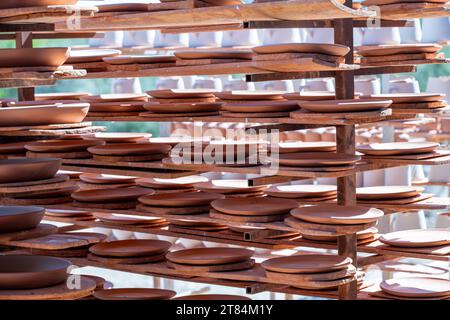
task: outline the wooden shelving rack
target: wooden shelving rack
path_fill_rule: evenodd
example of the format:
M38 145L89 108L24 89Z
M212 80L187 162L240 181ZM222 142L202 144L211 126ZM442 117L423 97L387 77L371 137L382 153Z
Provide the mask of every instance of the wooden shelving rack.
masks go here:
M230 30L249 28L334 28L335 43L345 45L352 48L344 60L347 67L334 69L300 70L292 72L256 72L249 64L223 72L227 74L245 73L248 81L263 81L289 79L335 77L336 99L354 99L354 77L360 75L415 72L415 65L384 67L359 67L354 64L353 27L366 27L367 19L382 18L381 27L409 26L407 19L450 15L449 7L394 11L377 17L374 11L352 9L352 0L347 0L342 4L335 0L292 0L223 7L205 7L201 8L181 7L176 10L120 14L106 13L98 14L95 7L81 10L80 24L75 31L65 21L72 13L63 8L48 10L38 8L22 11L0 11L0 32L7 33L2 39L15 39L17 48L32 47L32 38L92 37L101 31L159 29L169 33ZM331 173L300 171L279 172L276 176L260 167L237 168L206 166L193 167L169 165L165 163L105 163L93 160L64 160L63 169L152 177L175 177L200 172L216 171L260 174L260 176L249 181L251 185L280 182L305 178L337 177L338 203L342 205L356 205L356 172L420 163L416 161L362 161L355 169ZM219 234L187 232L178 230L146 229L127 226L106 226L99 222L66 220L76 228L102 227L216 242L273 249L299 247L310 247L328 249L337 249L338 254L350 257L362 267L385 260L401 257L409 257L445 261L450 261L450 252L437 254L430 252L417 253L388 250L380 243L358 245L355 234L338 235L337 244L321 243L301 239L293 241L273 240L264 239L265 234L251 233L241 239ZM284 284L270 283L260 271L254 275L236 272L228 272L226 277L212 273L186 275L160 264L154 265L108 265L83 259L73 259L78 266L91 265L175 279L246 288L249 293L268 291L342 299L358 299L357 279L341 283L335 292L294 289ZM337 153L355 154L355 125L414 118L411 114L394 115L387 113L352 119L330 119L325 116L312 119L277 118L273 119L243 119L219 117L205 117L154 119L141 117L88 117L85 121L182 121L268 123L258 127L286 131L331 126L336 126ZM74 79L162 76L198 74L200 68L183 68L165 70L89 73L71 71L60 77ZM19 100L34 100L34 86L54 85L56 77L41 79L11 77L6 80L0 79L0 87L18 87ZM212 218L206 215L183 216L182 218L203 221L215 221L231 225L242 224ZM265 223L264 226L273 232L292 231L296 229L280 223ZM437 200L426 208L430 209L450 207L448 199ZM422 164L435 164L450 163L450 156L445 156ZM206 74L218 74L218 66L208 66ZM357 252L372 253L369 257L358 259ZM180 220L180 216L161 215L168 220ZM146 215L138 210L116 212ZM190 0L178 5L192 5L195 1ZM74 208L71 206L47 206L55 208ZM406 211L409 207L391 209ZM256 222L247 225L262 226ZM115 210L97 210L111 212Z

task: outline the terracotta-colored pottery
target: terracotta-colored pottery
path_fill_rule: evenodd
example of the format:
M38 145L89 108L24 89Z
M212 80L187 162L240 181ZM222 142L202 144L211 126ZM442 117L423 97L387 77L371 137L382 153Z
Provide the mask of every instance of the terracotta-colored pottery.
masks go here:
M374 200L397 199L415 197L423 191L423 188L418 187L404 186L375 186L371 187L367 187L357 188L356 190L357 200Z
M35 99L36 101L57 100L64 100L62 101L69 100L78 100L82 97L88 95L90 95L90 93L84 92L64 92L58 93L60 92L57 92L53 93L47 93L35 94Z
M8 233L35 228L41 221L44 215L45 209L41 207L25 206L0 206L0 233Z
M33 152L46 152L50 153L57 152L66 152L83 151L90 147L103 144L101 141L74 140L73 140L42 140L40 141L30 142L25 145L26 149Z
M161 98L162 99L179 99L202 98L209 98L214 97L215 91L210 89L166 89L162 90L153 90L145 92L150 96L157 99Z
M171 243L167 241L155 240L138 240L134 239L132 240L123 240L99 243L91 247L90 247L89 251L94 254L99 256L108 257L141 257L157 255L165 253L171 247Z
M434 297L434 298L450 296L450 280L437 278L425 277L408 277L404 278L398 278L385 280L379 284L382 291L395 296L415 298L419 299L423 297L424 298Z
M424 247L431 247L450 244L450 230L446 229L418 229L414 230L407 230L394 232L382 235L379 239L382 242L389 245L397 247L419 248Z
M438 143L430 142L392 142L388 143L374 143L366 145L361 145L357 147L357 151L367 155L380 156L403 155L420 154L425 153L429 153L433 151L440 146Z
M116 289L98 290L94 291L93 296L100 300L166 300L170 299L176 295L176 292L174 291L162 289L146 288L119 288L121 289Z
M316 142L280 142L276 145L274 144L270 146L271 152L288 153L303 152L332 152L336 151L336 142L320 141Z
M171 114L176 113L174 114L181 113L189 113L196 114L194 113L216 112L221 109L221 103L184 103L162 104L148 103L144 104L144 108L152 112L157 113Z
M351 264L352 260L351 258L337 255L323 254L300 254L298 255L294 255L269 259L262 262L262 267L269 271L283 273L315 273L328 272L332 270L337 270L345 268Z
M187 249L170 252L166 255L167 260L178 264L195 265L217 265L228 264L245 261L251 258L254 252L251 250L240 248L238 248L208 247L210 248L197 248Z
M299 108L296 101L261 101L261 102L250 101L248 102L228 102L222 105L222 111L226 111L240 113L264 113L268 112L272 113L293 111Z
M211 202L218 199L222 199L225 197L223 195L206 192L186 192L182 193L178 193L158 194L149 195L138 198L140 202L146 205L160 207L186 207L201 206L210 205Z
M321 152L302 152L300 153L287 153L279 154L278 157L268 157L272 162L279 163L280 165L297 167L314 167L333 166L350 165L354 164L362 158L359 156L348 155L339 153Z
M66 62L68 64L80 63L93 62L100 62L105 57L117 56L121 54L121 50L109 49L87 49L85 50L72 50L69 57Z
M20 142L8 143L0 144L0 154L19 154L24 153L26 152L25 145L25 144L29 142L23 141L25 142Z
M88 173L83 173L79 177L81 181L88 183L95 184L115 184L130 183L134 183L136 178L135 177L116 175L104 174Z
M216 200L211 203L211 206L216 210L223 213L234 215L245 215L251 216L255 215L259 216L272 215L279 215L288 213L290 210L298 207L297 201L288 199L266 198L228 198L226 199Z
M251 60L254 54L252 51L248 50L203 50L201 51L176 51L174 54L177 58L190 60L193 59L234 59Z
M109 64L115 65L132 64L141 64L164 63L176 62L176 57L172 55L123 55L119 56L103 58L103 61Z
M152 134L143 133L121 132L99 132L83 137L86 140L97 140L104 141L108 143L125 143L136 142L145 139L150 138Z
M18 158L16 159L0 160L0 183L7 183L42 180L49 179L55 176L61 164L61 159L53 158L36 158L32 159L28 158Z
M223 194L246 193L250 193L255 192L262 191L268 188L268 185L250 186L248 184L248 180L244 179L229 179L225 180L213 180L206 182L195 183L194 187L195 189L208 192L213 192Z
M48 67L60 67L69 57L70 48L65 47L63 48L53 47L55 48L27 48L5 49L0 49L0 67Z
M157 189L188 189L192 188L195 184L208 181L208 178L197 175L189 176L169 179L155 178L140 178L136 180L136 184L141 185L139 186Z
M170 148L170 145L149 143L112 143L114 144L109 144L87 148L89 152L96 155L114 156L137 155L162 154L169 152Z
M288 43L284 44L279 44L258 46L251 49L258 54L267 54L290 53L313 53L329 55L336 56L345 56L350 50L350 48L346 46L337 44L315 43Z
M118 94L105 94L99 95L85 96L81 98L82 101L89 102L132 102L130 101L137 102L141 102L139 101L145 102L148 100L148 96L145 94L138 94L130 93L128 94L122 93Z
M306 110L313 112L333 113L342 112L352 112L365 111L378 110L388 108L392 104L392 100L366 99L350 99L348 100L334 100L312 101L300 101L299 104L300 108Z
M365 57L378 56L382 56L402 54L425 53L434 53L442 49L442 46L435 44L415 43L417 44L411 44L389 45L380 45L375 48L371 48L357 51L358 54Z
M150 189L137 187L129 187L127 188L115 188L101 189L83 190L72 193L72 198L80 202L97 203L118 203L132 201L136 201L140 197L146 195L152 194L154 191Z
M215 92L214 95L218 98L224 100L283 100L282 94L286 93L282 91L278 91L260 90L262 91L254 90L238 90L234 91Z
M440 101L445 99L445 95L436 93L396 93L394 94L386 94L372 95L369 97L392 100L394 104L395 103L410 103L431 102Z
M304 198L325 197L332 196L337 194L337 187L334 185L275 185L277 186L272 186L265 191L266 194L273 197L286 198Z

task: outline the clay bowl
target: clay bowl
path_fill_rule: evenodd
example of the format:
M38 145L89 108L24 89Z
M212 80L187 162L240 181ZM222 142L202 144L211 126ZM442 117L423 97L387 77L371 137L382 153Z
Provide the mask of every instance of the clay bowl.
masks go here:
M337 187L334 185L275 185L277 186L272 186L265 191L266 194L273 197L286 198L304 198L325 197L332 196L337 194Z
M140 140L149 138L153 135L145 133L117 132L99 132L83 137L83 139L88 140L96 140L103 141L107 143L131 143L140 141Z
M348 155L339 153L321 152L303 152L301 153L289 153L281 154L277 157L269 157L270 161L277 163L284 166L303 167L316 167L331 166L350 165L354 164L362 158L359 156Z
M26 152L25 145L25 144L29 142L23 141L25 142L20 142L8 143L0 144L0 154L19 154L24 153Z
M72 198L79 202L96 203L115 203L137 201L138 198L142 196L152 194L154 191L150 189L137 187L129 187L125 188L118 188L85 190L77 191L71 194Z
M50 153L55 152L68 152L83 151L90 147L103 144L103 142L99 141L74 140L73 140L53 140L44 140L26 143L25 147L26 149L33 152L46 152Z
M431 102L440 101L445 99L445 95L441 94L431 93L398 93L394 94L389 94L371 95L370 97L392 100L394 104L397 103L410 103Z
M49 179L55 176L61 164L61 159L55 158L19 158L15 159L0 160L0 183L7 183L42 180Z
M208 181L208 178L197 175L189 176L170 179L152 178L140 178L136 180L136 184L143 187L158 189L188 189L192 188L195 184Z
M89 49L87 50L72 50L69 57L66 62L66 64L82 63L91 62L100 62L105 57L117 56L121 54L121 50L109 49Z
M100 300L168 300L175 296L176 292L171 290L148 288L119 288L121 289L116 289L98 290L94 291L93 296Z
M379 239L382 242L388 245L398 247L416 248L427 247L431 247L443 245L446 245L450 243L450 231L447 229L418 229L414 230L407 230L394 232L382 235Z
M357 112L377 110L388 108L392 104L392 100L383 100L372 98L368 99L358 99L336 100L310 101L299 101L299 105L301 109L307 110L313 112L333 113L344 112Z
M222 105L221 110L225 111L234 112L252 113L253 112L257 113L274 112L286 112L293 111L299 108L296 101L251 101L247 102L228 102Z
M28 48L6 49L0 49L0 67L51 67L56 68L62 65L66 61L69 56L70 48L56 48Z
M53 5L71 5L76 4L77 0L20 0L22 1L18 2L15 0L3 0L1 4L0 5L0 9L8 9L26 7L52 6Z
M290 210L298 207L297 201L288 199L266 198L228 198L213 201L211 205L214 209L220 212L233 215L244 215L249 216L256 215L260 216L269 215L274 215L287 214Z
M144 196L139 198L139 201L145 205L161 207L182 207L201 206L205 206L210 205L211 202L218 199L223 199L224 195L205 192L186 192L182 193L155 194Z
M269 147L271 152L287 153L306 152L332 152L336 151L336 142L319 141L317 142L280 142L277 144L273 144Z
M90 102L90 111L93 112L140 112L145 110L143 106L146 101L131 101L127 102Z
M357 151L367 155L380 156L403 155L407 155L427 153L433 152L437 148L439 147L439 143L429 142L393 142L389 143L374 143L366 145L361 145L357 147Z
M210 89L166 89L162 90L153 90L145 92L150 96L156 99L180 99L203 98L209 98L214 97L215 91Z
M221 109L221 103L175 103L177 104L171 103L166 104L152 103L143 104L145 109L155 113L165 113L169 114L174 113L191 113L216 112Z
M4 256L0 256L0 289L5 290L24 290L48 287L50 287L61 283L67 280L67 270L72 265L70 261L58 258L45 256L23 255L8 255Z
M232 301L247 300L251 300L250 298L243 296L234 295L222 294L201 294L199 295L191 295L174 298L171 300L203 300L216 301L214 300L221 301Z
M240 248L209 247L211 248L197 248L187 249L170 252L166 255L167 260L176 263L190 265L216 265L236 263L250 259L254 252L251 250Z
M238 90L234 91L215 92L214 95L218 98L224 100L283 100L282 94L286 93L282 91L256 90Z
M260 54L267 54L290 53L313 53L329 55L336 56L345 56L350 50L350 48L346 46L337 44L315 43L288 43L284 44L280 44L268 45L253 47L252 49L255 53Z
M337 255L325 254L302 254L300 255L294 255L269 259L262 262L261 266L268 271L284 273L315 273L328 272L332 270L337 270L345 268L352 263L352 258Z
M130 183L134 183L136 179L135 177L117 175L103 174L88 173L83 173L79 177L81 181L88 183L95 184L115 184Z
M252 186L248 186L248 180L244 179L229 179L225 180L213 180L206 182L195 183L194 187L195 189L207 192L213 192L222 194L245 193L262 191L268 188L268 185Z
M17 126L31 126L55 124L62 124L79 123L83 121L89 110L89 104L85 103L79 103L77 104L53 105L43 106L15 107L0 108L0 127Z
M335 204L322 204L318 205L297 208L291 211L291 215L295 218L310 222L321 224L334 224L343 225L364 224L376 221L384 215L383 211L375 208L371 208L360 206L343 206Z
M385 280L379 284L382 291L394 296L410 298L431 298L446 297L450 295L450 280L437 278L425 277L408 277L404 278L398 278Z
M0 233L6 233L15 232L23 230L32 229L36 227L41 221L44 215L45 209L41 207L25 206L0 206Z
M173 54L180 59L184 59L188 60L195 59L234 59L251 60L254 55L253 51L247 50L205 50L200 51L178 51Z
M81 98L82 101L89 102L97 103L100 102L106 102L110 103L113 102L147 102L149 97L145 94L135 94L131 93L129 94L105 94L99 95L85 96Z
M176 57L172 55L122 55L120 56L103 58L103 61L109 64L115 65L132 64L141 64L164 63L176 62Z
M54 93L47 93L35 94L35 100L37 101L56 100L60 100L64 101L69 100L78 100L82 97L85 96L90 95L90 93L84 92L66 92L60 93L56 92Z
M109 144L98 146L88 148L88 151L93 154L99 155L114 156L137 155L162 154L169 152L171 148L170 145L165 144L143 143L112 143L114 144Z
M99 256L110 257L126 258L133 257L141 257L157 255L163 254L168 251L171 246L170 242L158 240L138 240L134 239L132 240L123 240L99 243L94 245L89 248L89 251L94 254Z
M357 51L357 54L367 57L374 56L380 56L402 54L425 53L434 53L442 49L442 46L435 44L403 44L399 45L380 45L376 47Z
M358 200L368 200L366 201L374 200L397 199L407 198L416 196L422 192L423 188L418 187L404 186L375 186L373 187L364 187L356 189L356 195Z

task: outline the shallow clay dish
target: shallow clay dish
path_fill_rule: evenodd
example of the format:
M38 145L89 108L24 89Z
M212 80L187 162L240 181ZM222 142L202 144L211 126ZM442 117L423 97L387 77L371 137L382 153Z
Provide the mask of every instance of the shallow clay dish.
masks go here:
M402 44L400 45L380 45L375 48L366 49L357 51L357 54L367 57L374 56L381 56L402 54L425 53L434 53L442 49L442 46L435 44Z
M225 111L243 113L248 113L280 112L287 112L295 110L299 108L296 101L251 101L247 102L228 102L222 105L222 110Z
M70 210L52 209L46 209L45 212L46 215L58 217L81 217L81 216L85 217L92 216L92 213L87 211L75 210Z
M279 44L259 46L252 48L253 51L259 54L267 54L290 53L315 53L336 56L345 56L350 50L350 48L346 46L337 44L315 43L288 43L284 44Z
M198 295L193 295L183 296L172 299L173 300L208 300L212 301L216 300L221 301L232 301L247 300L251 300L250 298L243 296L234 295L220 294L202 294Z
M225 180L210 180L212 181L198 183L194 185L195 189L208 192L213 192L222 194L243 193L256 192L265 190L269 186L265 185L253 186L248 186L248 180L244 179L229 179Z
M395 94L389 94L371 95L370 97L376 98L387 99L391 100L395 103L410 103L431 102L440 101L445 99L445 95L441 94L431 93L397 93Z
M107 223L117 224L134 225L144 225L142 224L149 225L155 224L159 225L167 220L160 218L153 218L140 216L126 215L122 214L102 213L94 213L95 217L100 220Z
M388 108L392 104L392 100L366 99L350 99L346 100L333 100L311 101L300 101L299 104L300 108L313 112L335 113L340 112L354 112L363 111L378 110Z
M122 56L109 57L103 58L103 61L109 64L115 65L132 64L142 64L163 63L176 62L176 57L172 55L120 55Z
M280 142L276 144L270 146L271 152L287 153L304 152L331 152L336 151L336 142L319 141L317 142Z
M173 225L183 227L224 227L225 225L219 223L206 221L185 220L184 220L173 220L175 221L171 221L171 225Z
M325 100L334 100L335 98L335 92L331 91L301 91L303 92L293 93L289 93L283 94L283 97L288 100L314 101Z
M68 152L83 151L90 147L102 144L102 142L100 141L74 140L53 140L44 140L26 143L25 147L26 149L33 152L48 152L50 153L55 152Z
M356 195L358 200L376 200L395 199L399 199L411 197L415 197L423 191L423 188L407 186L375 186L373 187L364 187L356 189Z
M99 132L87 136L83 138L86 140L97 140L104 141L108 143L125 143L136 142L143 139L150 138L152 134L143 133L121 132Z
M211 202L218 199L223 199L224 195L205 192L186 192L182 193L155 194L144 196L139 198L139 201L145 205L161 207L184 207L201 206L210 205Z
M78 63L95 62L101 62L104 57L108 57L120 55L121 51L113 49L89 49L87 50L72 50L69 57L66 62L68 64Z
M48 287L50 287L61 283L67 280L67 270L71 265L70 261L58 258L46 256L22 255L7 255L3 256L0 256L0 289L5 290L23 290Z
M277 215L289 213L290 210L298 207L297 201L287 199L265 198L228 198L226 199L216 200L211 203L211 206L216 210L223 213L234 215L257 215L261 216L266 215Z
M160 154L168 153L170 149L170 145L149 143L112 143L114 144L109 144L98 146L88 148L88 151L93 154L99 155L114 156L137 155Z
M25 206L0 206L0 233L6 233L15 232L23 230L32 229L36 227L41 221L44 215L45 209L41 207Z
M450 280L446 279L433 278L429 277L408 277L404 278L398 278L385 280L379 284L382 291L395 296L415 298L428 297L436 297L434 298L449 296L450 294Z
M98 290L94 291L93 296L100 300L166 300L170 299L176 295L176 292L174 291L162 289L146 288L121 288L119 289L114 289Z
M19 158L15 159L0 160L0 183L7 183L42 180L49 179L55 176L61 164L61 159L55 158Z
M93 112L139 112L145 110L143 106L145 101L127 101L125 102L89 102L90 106L90 111Z
M66 61L69 56L70 48L56 48L29 48L7 49L0 49L0 67L46 67L44 66L53 67L59 67Z
M130 183L134 183L136 178L135 177L127 176L116 175L104 174L88 173L84 173L79 176L80 180L86 182L86 183L97 184L115 184Z
M439 145L438 143L430 142L393 142L389 143L374 143L366 145L361 145L357 147L357 151L367 155L381 156L400 155L420 154L425 153L429 153L435 150Z
M350 165L355 163L360 160L360 156L346 155L347 154L324 152L304 152L300 153L289 153L279 154L278 157L270 157L271 162L277 162L281 165L289 166L310 167L335 166L346 165Z
M214 95L218 98L224 100L283 100L282 94L286 93L283 91L255 90L238 90L234 91L215 92Z
M24 153L26 152L25 145L25 144L29 142L23 141L25 142L20 142L8 143L0 144L0 154L17 154Z
M251 60L254 54L251 50L228 50L224 51L216 50L205 50L201 51L178 51L173 54L180 59L188 59L186 60L195 59L236 59Z
M137 184L143 187L158 189L188 189L192 188L196 184L202 182L207 182L209 178L197 175L189 176L170 179L154 178L140 178L136 180Z
M334 185L280 185L276 186L272 186L265 191L266 194L274 197L287 198L304 198L323 197L332 196L337 194L337 187Z
M222 103L182 103L162 104L148 103L143 105L145 109L155 113L167 113L168 115L174 113L189 113L196 114L194 113L214 112L218 112L221 108Z
M72 198L80 202L97 203L117 203L131 201L137 201L138 198L145 195L151 194L155 191L147 188L133 187L128 187L126 188L115 188L101 189L83 190L72 193Z
M450 230L446 229L417 229L415 230L407 230L394 232L382 235L379 239L382 242L388 245L399 247L413 247L411 248L431 247L449 244L450 242Z
M132 240L123 240L99 243L89 248L90 252L96 255L107 257L140 257L157 255L164 254L171 247L171 243L167 241L155 240L138 240L134 239Z
M166 89L162 90L153 90L145 92L152 97L157 99L161 98L162 99L179 99L202 98L209 98L214 97L215 91L210 89Z
M322 204L312 206L297 208L291 211L291 215L298 219L315 223L324 224L337 224L348 225L369 223L375 221L384 215L383 211L378 209L359 206L342 206L335 204Z
M345 268L352 263L352 258L337 255L325 254L302 254L300 255L296 255L274 258L263 261L261 265L265 269L272 272L289 273L315 273L328 272L332 270L337 270Z
M89 96L85 96L81 98L82 101L91 102L126 102L135 101L133 102L140 101L145 102L148 100L148 96L145 94L135 94L132 93L128 94L108 94Z
M244 261L250 259L254 252L251 250L240 248L238 248L208 247L210 248L197 248L187 249L170 252L166 255L167 260L178 264L197 265L214 265L229 264Z
M85 96L90 95L90 93L84 92L65 92L59 93L55 92L57 93L49 93L35 94L35 100L37 101L58 100L64 101L69 100L69 101L74 100L78 100L82 97Z

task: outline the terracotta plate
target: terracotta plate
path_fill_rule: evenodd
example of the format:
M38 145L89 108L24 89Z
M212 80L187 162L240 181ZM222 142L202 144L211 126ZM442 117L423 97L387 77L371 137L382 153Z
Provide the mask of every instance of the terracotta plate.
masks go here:
M32 229L36 227L41 221L44 215L45 209L41 207L25 206L0 206L0 233L6 233L15 232L23 230Z
M121 214L103 213L94 213L95 217L100 220L107 223L119 224L130 225L134 225L149 224L147 225L156 224L160 224L167 221L165 219L159 218L154 218L139 216Z
M220 111L222 103L182 103L162 104L148 103L144 104L144 108L152 112L157 113L165 113L169 114L176 113L196 113L211 112Z
M214 265L229 264L244 261L250 259L254 252L251 250L240 248L238 248L208 247L210 248L197 248L187 249L170 252L166 255L167 260L175 263L191 265Z
M52 209L46 209L45 212L46 215L58 217L74 217L88 216L92 216L92 212L77 210L70 210Z
M224 195L205 192L185 192L183 193L179 193L157 194L140 197L139 201L145 205L161 207L174 207L197 206L203 206L208 205L215 200L224 198Z
M336 151L336 143L334 142L321 141L313 142L302 142L281 142L276 145L270 145L271 152L287 153L304 152L331 152Z
M291 153L279 154L278 157L270 157L271 162L277 162L281 165L289 166L310 167L335 166L346 165L350 165L355 163L360 160L360 157L355 155L355 156L337 153L323 152L304 152L300 153Z
M290 100L312 101L327 100L335 100L335 92L331 91L301 91L303 92L293 93L289 93L283 94L283 98Z
M172 55L122 55L120 56L103 58L103 61L109 64L117 65L130 64L144 64L161 63L176 62L176 57Z
M104 57L108 57L120 55L121 51L113 49L88 49L86 50L72 50L69 57L66 62L68 64L78 63L93 62L101 62Z
M224 227L225 225L219 223L206 221L185 220L184 220L174 220L176 221L171 221L171 224L176 226L185 227Z
M434 53L442 49L442 46L435 44L404 44L400 45L380 45L375 48L366 49L357 51L358 54L362 56L381 56L401 54L424 53Z
M234 91L215 92L214 95L218 98L224 100L281 100L283 99L282 95L286 92L282 91L256 90L238 90Z
M55 158L41 158L37 159L25 158L18 158L16 159L0 160L0 183L8 183L30 181L43 180L53 178L61 165L61 159Z
M26 143L25 147L26 149L33 152L50 152L48 153L57 152L66 152L83 151L90 147L102 144L102 141L72 140L53 140L44 140Z
M173 54L180 59L189 59L187 60L194 59L240 59L251 60L254 54L251 50L228 50L224 51L216 50L204 50L200 51L178 51Z
M234 295L222 294L201 294L199 295L193 295L183 296L172 299L173 300L207 300L214 301L212 300L229 301L247 300L251 300L250 298L243 296Z
M254 113L267 112L286 112L295 110L299 108L296 101L260 101L262 102L256 101L251 101L247 102L240 102L232 103L229 102L222 105L222 110L232 112Z
M195 189L196 189L208 192L214 192L223 194L234 193L243 193L263 191L269 187L267 185L253 186L248 186L248 180L244 179L228 179L226 180L213 180L211 181L198 183L194 185Z
M264 192L269 195L274 197L287 198L300 198L323 197L331 196L337 194L337 187L334 185L275 185L277 186L272 186Z
M205 143L210 140L206 139L187 137L188 136L182 137L172 136L170 137L163 137L151 138L149 139L151 143L159 143L168 144L172 146L174 146L180 143L184 144L182 145L197 143L202 144L200 143Z
M364 187L356 189L357 195L357 200L373 200L396 199L407 198L416 196L422 192L423 188L418 187L402 186L375 186L373 187Z
M300 108L313 112L335 113L338 112L354 112L363 111L378 110L388 108L392 104L392 100L366 99L351 99L347 100L334 100L312 101L300 101L299 104Z
M157 99L159 98L166 99L179 99L202 98L207 98L214 97L214 90L210 89L166 89L162 90L153 90L145 92L150 96Z
M438 143L430 142L393 142L389 143L374 143L366 145L361 145L357 147L357 151L367 155L382 156L399 155L420 154L425 153L429 153L433 151L440 146Z
M279 44L259 46L252 48L253 51L259 54L267 54L290 53L315 53L336 56L345 56L350 50L350 48L346 46L337 44L315 43L288 43L284 44Z
M145 101L128 101L124 102L90 102L90 111L93 112L137 112L145 110L143 106Z
M58 93L60 92L56 92L54 93L47 93L35 94L35 99L36 101L55 100L78 100L82 97L88 95L90 95L90 93L84 92L64 92Z
M16 154L25 153L26 151L25 147L24 147L26 143L29 143L25 141L23 142L6 143L0 144L0 154Z
M166 241L156 240L138 240L134 239L132 240L123 240L107 242L100 243L90 247L89 251L96 255L108 257L138 257L151 256L155 255L164 254L171 247L171 243Z
M450 295L450 280L446 279L433 278L429 277L408 277L404 278L398 278L385 280L379 284L382 291L394 296L418 298L425 297L442 297Z
M116 175L104 174L88 173L84 173L79 176L80 180L88 183L97 184L109 184L130 183L134 183L136 178L135 177Z
M20 255L0 255L0 289L5 290L23 290L50 287L66 281L68 269L71 265L70 261L58 258L46 256Z
M267 215L279 215L288 213L290 210L298 207L297 201L287 199L265 198L229 198L225 199L212 201L211 205L214 209L220 212L233 215L260 215L258 216Z
M383 211L378 209L359 206L342 206L335 204L320 204L322 205L317 205L298 208L291 211L291 215L298 219L315 223L324 224L340 224L344 225L361 224L367 223L375 221L384 215Z
M446 229L417 229L415 230L407 230L394 232L382 235L379 240L384 243L390 245L398 247L413 247L411 248L429 247L445 245L450 243L450 230Z
M170 179L154 178L140 178L136 180L136 183L141 186L150 188L159 189L188 189L193 187L197 183L203 182L207 182L209 178L197 175L189 176Z
M150 138L152 134L144 133L121 132L99 132L97 133L92 134L94 135L89 135L83 138L87 140L92 140L92 139L104 141L108 143L125 143L136 142L143 139Z
M88 148L88 151L94 154L99 155L124 156L125 155L137 155L158 154L167 153L170 149L170 145L161 144L145 143L115 143L113 144L108 144L100 146L96 146Z
M70 48L56 48L29 48L7 49L0 49L0 67L43 67L47 66L52 67L59 67L66 61L69 56Z
M262 267L268 271L284 273L315 273L328 272L332 270L337 270L345 268L352 263L352 258L337 255L325 254L302 254L300 255L294 255L269 259L262 262Z
M162 289L146 288L119 288L121 289L116 289L98 290L94 291L93 296L100 300L166 300L170 299L176 295L176 292L174 291Z
M398 93L394 94L389 94L371 95L370 97L393 100L393 103L412 103L429 102L440 101L445 99L445 95L441 94L431 93Z
M89 96L85 96L81 98L82 101L91 102L128 102L132 101L134 102L139 101L143 101L144 102L148 100L148 96L145 94L135 94L131 93L129 94L108 94Z
M137 187L129 187L125 188L115 188L103 189L83 190L72 193L72 198L76 200L81 202L96 203L117 203L131 201L137 201L138 197L139 197L153 193L154 191L150 189Z

